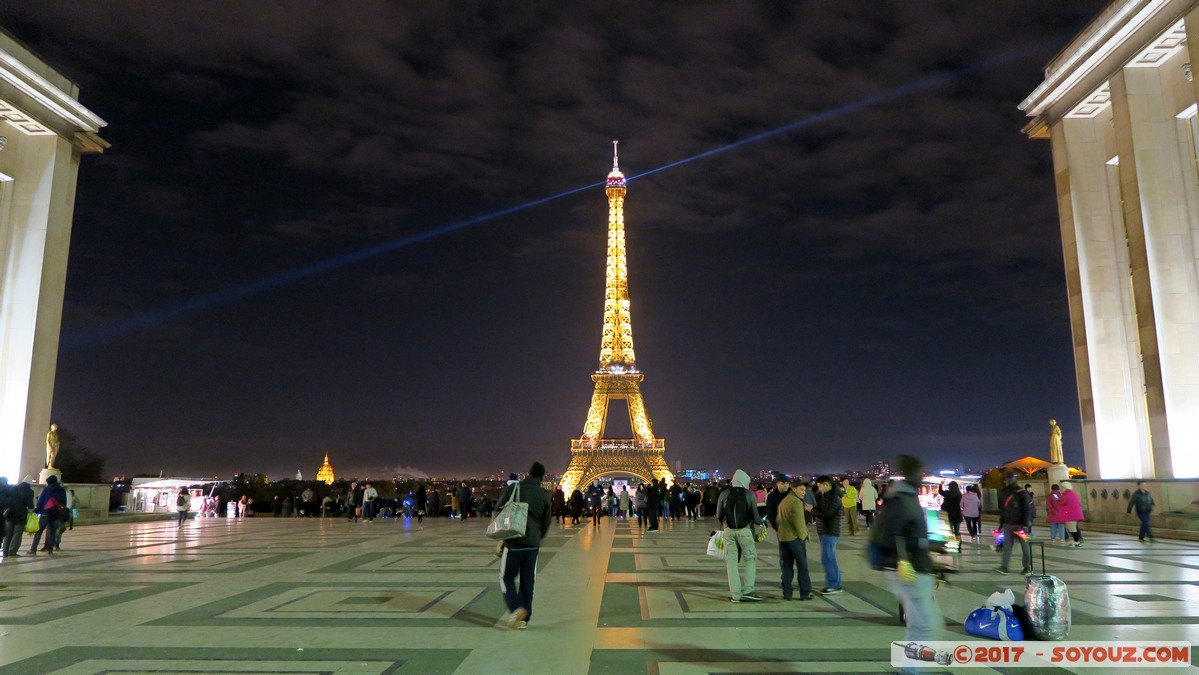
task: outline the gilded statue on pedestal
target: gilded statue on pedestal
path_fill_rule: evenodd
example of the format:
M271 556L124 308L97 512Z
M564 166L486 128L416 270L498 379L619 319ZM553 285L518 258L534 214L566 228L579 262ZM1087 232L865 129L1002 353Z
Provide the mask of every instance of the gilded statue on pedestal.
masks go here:
M46 468L51 469L55 468L54 464L58 455L60 448L60 443L56 424L51 424L50 429L46 437Z
M1062 431L1053 418L1049 422L1051 427L1050 450L1050 462L1053 464L1064 464L1064 459L1062 443Z

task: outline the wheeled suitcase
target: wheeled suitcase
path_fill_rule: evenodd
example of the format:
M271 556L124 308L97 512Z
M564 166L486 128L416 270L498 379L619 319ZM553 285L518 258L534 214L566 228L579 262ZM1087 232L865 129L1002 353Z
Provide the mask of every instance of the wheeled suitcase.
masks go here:
M1028 575L1025 593L1025 607L1034 636L1040 640L1064 640L1068 635L1071 624L1071 610L1067 586L1061 579L1046 573L1044 546L1044 542L1037 542L1041 547L1042 575Z

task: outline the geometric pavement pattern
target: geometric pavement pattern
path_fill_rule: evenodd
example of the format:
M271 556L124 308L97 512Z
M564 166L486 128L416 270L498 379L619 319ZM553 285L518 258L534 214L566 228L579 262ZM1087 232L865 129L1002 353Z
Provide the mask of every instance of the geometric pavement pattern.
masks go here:
M504 610L497 582L499 562L481 521L389 519L367 524L335 519L191 519L182 529L170 521L95 524L66 532L60 554L23 555L0 564L0 673L539 673L695 675L703 673L891 673L889 643L904 639L894 597L864 559L865 535L841 537L838 550L845 592L803 603L781 601L775 535L759 545L757 589L766 602L730 604L723 563L703 554L714 520L663 522L661 532L647 533L625 521L552 527L539 556L534 620L527 631L507 631L497 624ZM1046 544L1046 567L1068 583L1073 613L1070 640L1163 640L1199 642L1199 546L1164 539L1147 546L1126 535L1089 533L1082 549ZM957 573L936 594L947 624L944 639L978 640L963 633L961 621L993 591L1007 587L1022 596L1023 577L996 575L997 554L984 542L964 542ZM818 546L808 545L814 587L824 586ZM1020 673L1070 671L1013 669Z

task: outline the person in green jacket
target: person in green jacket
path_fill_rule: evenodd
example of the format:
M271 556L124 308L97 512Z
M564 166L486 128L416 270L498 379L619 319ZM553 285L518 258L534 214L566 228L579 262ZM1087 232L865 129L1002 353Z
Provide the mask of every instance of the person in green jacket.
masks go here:
M517 483L507 486L497 505L497 511L510 501L515 490L519 488L518 501L529 505L526 530L523 536L503 541L500 566L501 590L508 612L502 620L512 629L526 629L531 620L537 559L542 539L548 531L552 521L551 496L540 486L546 470L541 463L535 462L530 469L528 476Z
M801 481L796 481L793 487L789 482L785 483L788 488L786 495L778 503L777 517L780 565L782 577L783 600L791 600L793 596L792 577L797 574L801 601L813 600L813 590L807 562L806 543L811 540L805 517L805 510L810 509L803 501L808 487Z

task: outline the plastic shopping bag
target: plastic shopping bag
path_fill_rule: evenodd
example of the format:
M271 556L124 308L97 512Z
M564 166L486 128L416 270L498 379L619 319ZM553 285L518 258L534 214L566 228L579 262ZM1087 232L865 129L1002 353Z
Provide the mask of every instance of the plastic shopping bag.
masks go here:
M707 555L714 557L721 560L725 559L727 555L724 538L724 534L722 530L715 530L709 540L707 548Z

